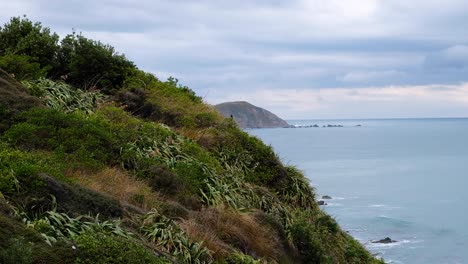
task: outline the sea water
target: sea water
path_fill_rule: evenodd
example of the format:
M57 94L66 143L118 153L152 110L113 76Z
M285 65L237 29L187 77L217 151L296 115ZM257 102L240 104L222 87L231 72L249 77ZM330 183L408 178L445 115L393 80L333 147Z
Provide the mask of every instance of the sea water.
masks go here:
M332 200L324 200L329 204L321 208L334 217L344 230L348 232L363 244L373 253L383 258L388 263L468 263L468 119L394 119L392 120L317 120L289 121L290 125L308 125L319 124L320 128L288 128L247 130L251 134L257 136L267 144L271 144L284 163L296 166L302 170L315 188L319 200L323 194L331 196ZM388 237L399 242L388 244L379 244L371 242ZM321 127L328 124L335 125L343 125L343 127Z

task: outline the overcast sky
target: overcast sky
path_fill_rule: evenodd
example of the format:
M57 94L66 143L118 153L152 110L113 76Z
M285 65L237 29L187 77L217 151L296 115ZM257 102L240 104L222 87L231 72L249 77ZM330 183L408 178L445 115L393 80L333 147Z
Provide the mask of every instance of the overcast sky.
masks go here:
M428 117L468 117L468 0L297 0L236 0L199 0L195 1L167 0L82 0L78 1L40 0L0 0L0 21L3 25L10 17L26 14L30 19L41 22L63 37L74 29L86 36L110 44L137 64L139 68L153 73L162 80L170 76L178 78L181 83L190 87L212 104L225 101L244 100L265 108L286 119Z

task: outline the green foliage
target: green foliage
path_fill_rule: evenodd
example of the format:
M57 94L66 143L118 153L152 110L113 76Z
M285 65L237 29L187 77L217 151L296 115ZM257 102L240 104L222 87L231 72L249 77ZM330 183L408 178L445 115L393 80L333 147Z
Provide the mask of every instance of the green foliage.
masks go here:
M32 253L32 244L24 240L24 238L10 238L8 244L10 245L5 249L0 252L0 262L4 264L29 264L33 262Z
M36 62L40 64L41 68L45 68L45 71L50 70L54 65L57 54L59 48L58 43L59 36L55 33L51 33L50 29L42 26L41 22L36 22L34 23L25 17L13 17L4 26L0 28L0 56L11 55L20 55L29 57L32 59L25 59L25 57L19 57L28 62ZM16 72L11 72L16 75Z
M51 150L66 153L73 153L85 159L94 159L99 161L110 162L119 149L114 146L115 140L110 124L106 121L95 117L88 117L84 114L76 113L67 114L51 109L35 109L22 115L23 122L15 125L5 132L4 137L7 142L26 150L32 150L36 149Z
M218 116L213 112L207 112L203 113L200 113L195 115L195 122L197 127L200 128L204 128L211 127L217 124L217 120Z
M99 103L103 101L104 96L100 93L96 91L84 91L76 89L69 85L64 83L41 78L35 81L22 82L28 89L30 94L46 99L45 100L46 105L51 108L59 111L66 112L82 111L88 113L92 113L96 108Z
M302 208L313 208L316 206L315 195L313 189L306 178L304 177L303 173L296 168L291 166L286 167L287 175L286 182L285 186L281 189L279 193L282 200L289 204Z
M86 232L74 238L74 240L78 247L78 255L76 261L77 264L156 264L171 263L161 258L157 257L143 246L133 241L105 233L97 232Z
M291 218L290 209L279 200L277 196L266 189L252 184L245 181L245 176L252 172L245 164L243 160L249 160L248 157L243 157L239 154L239 159L234 163L230 163L228 155L221 154L221 161L225 169L224 174L218 174L212 173L207 175L210 176L204 181L205 185L200 191L204 202L208 205L215 206L227 206L237 210L259 209L280 221L284 229L290 225Z
M26 80L37 79L46 76L47 72L47 68L41 68L40 63L34 61L32 57L25 55L9 54L5 54L7 55L0 56L0 68L4 69L7 72L13 74L16 79L21 80Z
M333 263L327 256L326 252L327 253L321 240L321 234L317 232L315 228L305 220L299 220L294 222L290 228L290 235L294 244L297 248L301 256L304 263Z
M104 91L109 92L113 89L121 88L126 79L134 74L135 67L133 62L129 61L125 56L117 53L112 46L103 44L103 43L89 39L83 36L73 33L65 37L61 43L61 48L59 56L60 73L67 81L73 85L84 89L97 88L103 89Z
M16 192L26 192L30 190L35 189L43 185L43 183L36 175L42 172L61 177L60 172L51 166L47 161L44 155L15 150L8 148L0 148L0 192L6 195L10 195Z
M210 132L215 139L215 143L205 143L204 145L213 152L224 155L228 164L234 164L239 161L238 153L242 153L245 166L252 169L246 176L245 180L252 183L279 190L283 184L283 180L287 177L287 173L285 169L271 147L264 144L260 139L256 138L241 130L231 121L227 119L225 121Z
M159 192L163 194L172 196L180 192L185 188L184 184L178 175L177 175L165 165L153 165L147 172L152 176L149 180L149 184L152 189Z
M184 263L192 263L196 264L201 263L211 263L213 259L211 255L210 251L197 242L192 242L185 233L175 222L167 218L154 209L145 215L143 223L140 229L147 239L156 244L162 251L167 252L176 257Z
M340 230L338 225L336 221L330 216L326 214L322 214L317 218L316 223L317 227L321 227L325 228L328 232L335 234Z
M236 264L240 263L247 264L259 264L266 263L259 260L257 260L252 257L248 255L246 255L240 252L236 252L232 254L226 259L221 263L232 264Z
M35 219L31 219L24 213L19 213L27 227L31 228L39 232L47 244L51 245L61 239L73 239L86 232L104 232L125 238L130 238L131 234L120 227L120 222L114 220L100 221L98 215L94 218L81 216L74 218L65 213L59 213L54 210L45 212L41 217Z

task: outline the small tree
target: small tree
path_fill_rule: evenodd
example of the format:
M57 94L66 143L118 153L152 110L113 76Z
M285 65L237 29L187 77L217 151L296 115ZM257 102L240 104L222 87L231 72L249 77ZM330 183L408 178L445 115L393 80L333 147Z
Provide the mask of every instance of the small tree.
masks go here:
M89 39L83 36L73 33L65 37L61 43L61 49L58 56L58 68L62 75L66 77L66 81L76 86L86 89L95 87L102 89L107 92L121 87L126 79L134 73L136 68L134 64L130 61L122 54L117 53L112 46L103 44L103 43Z
M19 17L14 17L2 27L0 27L0 56L14 55L15 56L27 56L32 58L27 60L31 63L39 63L40 67L50 71L55 65L56 59L59 48L58 42L59 36L55 33L51 33L50 29L42 26L40 22L36 22L34 23L24 16L23 18Z

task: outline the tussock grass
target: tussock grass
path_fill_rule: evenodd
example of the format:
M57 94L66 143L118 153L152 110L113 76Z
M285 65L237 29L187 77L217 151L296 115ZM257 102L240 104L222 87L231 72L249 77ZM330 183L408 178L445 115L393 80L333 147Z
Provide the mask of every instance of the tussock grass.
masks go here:
M214 252L215 258L221 259L238 251L259 258L263 258L273 262L277 261L285 253L278 235L275 230L271 229L267 226L260 223L252 214L246 213L241 213L234 210L220 207L216 208L208 208L194 214L192 218L182 221L181 227L189 236L195 240L202 241L204 246Z
M92 173L83 171L70 171L66 173L68 177L70 177L78 182L79 184L95 191L107 194L115 198L124 204L127 203L136 206L145 210L149 210L160 206L162 198L155 192L152 191L148 184L141 180L135 179L126 172L117 168L106 168L100 171Z

